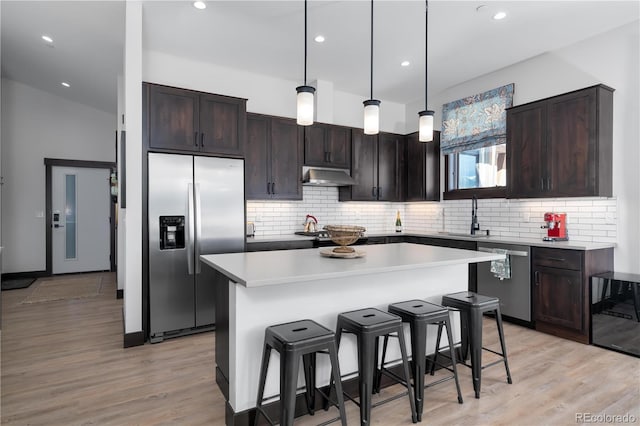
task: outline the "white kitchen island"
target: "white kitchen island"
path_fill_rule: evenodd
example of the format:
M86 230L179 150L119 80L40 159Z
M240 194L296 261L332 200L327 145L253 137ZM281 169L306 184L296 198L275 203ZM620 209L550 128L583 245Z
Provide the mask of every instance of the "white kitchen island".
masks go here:
M215 281L216 293L216 380L227 400L227 425L235 424L235 418L255 407L260 364L265 328L270 325L303 319L312 319L331 329L335 329L337 314L370 306L386 310L388 304L413 299L421 299L440 304L442 294L468 290L468 264L504 258L504 255L407 243L356 247L366 252L364 257L352 259L329 258L320 256L319 249L311 249L208 255L201 256L202 261L219 272ZM341 343L339 356L342 375L357 372L355 339L346 334ZM271 358L265 396L279 393L279 357L275 351ZM318 386L326 385L330 374L328 359L320 354L317 367ZM388 359L400 358L396 343L389 344ZM435 332L429 335L427 353L432 352L435 342ZM454 319L454 330L459 329L457 315ZM445 336L443 346L447 344Z

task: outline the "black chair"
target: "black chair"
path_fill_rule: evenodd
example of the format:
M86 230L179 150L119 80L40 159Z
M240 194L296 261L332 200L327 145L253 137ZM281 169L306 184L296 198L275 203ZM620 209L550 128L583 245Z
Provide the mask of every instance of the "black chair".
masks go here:
M405 322L409 323L411 339L413 374L412 374L418 421L422 420L424 400L424 389L454 378L457 390L459 403L463 403L457 372L455 352L453 345L449 346L452 364L451 368L440 365L454 374L424 385L424 377L426 370L426 353L427 325L438 325L438 344L443 325L446 329L447 337L449 342L453 342L451 326L448 308L420 300L411 300L388 305L389 312L398 316ZM389 336L385 336L380 374L384 371L387 345ZM434 350L438 352L438 345Z
M284 426L293 425L295 414L296 392L300 361L301 356L303 361L305 379L307 410L310 415L314 414L315 393L316 389L328 402L329 398L315 387L315 377L316 353L325 353L329 355L332 368L332 373L337 392L337 402L333 402L339 410L340 417L325 423L341 420L343 426L346 426L346 417L340 379L340 373L335 335L332 331L309 319L271 326L266 328L256 408L256 414L254 420L254 426L258 424L259 415L262 414L271 425L275 424L263 410L264 392L271 350L274 349L280 353L280 424Z
M485 296L472 292L464 291L443 296L442 305L460 310L461 322L461 340L462 360L466 361L469 350L471 354L471 365L463 364L472 369L473 385L476 399L480 397L481 383L481 370L502 362L504 363L508 384L512 383L507 357L506 347L498 298ZM501 348L501 353L482 347L483 313L492 312L495 317ZM502 359L482 366L482 353L483 349L500 356ZM439 330L437 342L438 348L440 341L440 332ZM436 351L434 363L438 354Z
M397 333L401 350L404 374L404 379L393 375L392 378L406 386L409 399L413 424L417 422L417 416L410 378L409 367L404 339L402 322L399 317L374 308L368 308L354 311L338 314L336 338L339 347L342 333L353 333L357 339L358 363L359 402L345 392L345 396L358 405L360 409L360 422L362 426L370 425L370 409L405 395L395 396L372 405L372 394L378 386L374 381L378 378L377 367L379 338L393 333ZM336 388L337 393L341 392Z

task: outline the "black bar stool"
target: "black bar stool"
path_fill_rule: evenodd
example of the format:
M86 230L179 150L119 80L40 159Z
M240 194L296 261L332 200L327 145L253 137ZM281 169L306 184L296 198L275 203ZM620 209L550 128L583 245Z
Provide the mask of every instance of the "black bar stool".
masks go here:
M316 353L327 353L330 358L333 377L336 381L337 403L333 402L339 410L340 417L324 423L327 424L341 419L342 426L346 426L346 417L341 385L336 342L334 333L330 330L309 319L271 326L266 328L256 408L256 413L253 426L257 425L259 414L263 415L271 425L275 424L262 409L263 398L271 350L275 348L280 354L280 424L284 426L293 425L295 414L296 395L300 356L303 360L305 380L307 409L310 415L314 415L314 403L316 389L326 400L330 399L315 387L315 373Z
M377 362L379 338L394 333L398 335L404 371L404 382L401 378L393 376L393 378L407 387L413 424L417 422L417 416L412 389L409 380L410 375L404 338L402 322L399 317L375 308L367 308L359 310L338 314L336 338L339 347L342 333L351 333L356 335L357 340L359 383L359 402L345 392L345 396L360 406L360 422L362 426L370 426L370 417L372 405L371 397L374 390L378 386L374 382L377 378ZM375 403L374 407L406 395L403 393L385 400ZM341 392L336 387L336 393Z
M449 343L453 342L453 340L448 308L421 300L412 300L388 305L388 312L397 315L405 322L409 323L411 339L413 374L413 382L418 421L422 420L424 397L424 389L451 379L455 380L458 396L458 402L463 403L457 372L455 352L452 344L449 345L452 368L440 365L453 373L452 375L424 385L424 376L426 372L426 353L427 325L438 325L438 344L443 325L446 329L447 336ZM382 362L380 372L384 370L387 345L389 336L385 336L383 348ZM435 352L439 349L437 344Z
M473 292L464 291L443 296L442 305L460 310L461 320L461 346L463 362L466 358L470 346L471 358L471 365L463 364L472 369L473 385L476 399L480 397L481 381L481 370L502 362L504 363L508 384L512 383L508 362L498 298L480 295ZM482 338L483 316L487 312L494 312L502 353L497 352L482 346ZM503 359L482 366L482 353L483 349L500 356ZM440 341L440 331L437 341L438 348ZM435 353L434 362L439 353Z

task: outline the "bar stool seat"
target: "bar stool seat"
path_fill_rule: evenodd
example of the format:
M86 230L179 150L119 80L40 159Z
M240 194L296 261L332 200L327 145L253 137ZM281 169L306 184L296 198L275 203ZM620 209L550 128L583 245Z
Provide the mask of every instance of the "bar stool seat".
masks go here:
M508 384L512 383L508 362L499 303L498 298L481 295L474 292L464 291L443 296L442 305L459 310L461 315L462 359L466 361L469 349L471 354L471 365L463 364L472 369L473 384L476 398L480 398L481 382L481 370L503 361L505 367ZM483 313L494 312L502 352L497 352L482 346ZM483 366L482 361L482 353L483 349L500 356L502 359ZM440 333L439 331L437 345L439 347ZM439 355L436 351L435 358Z
M280 353L280 424L284 426L293 425L295 413L297 383L301 356L303 361L305 381L307 409L310 415L314 414L315 391L317 390L329 402L329 398L316 388L315 372L316 358L316 353L325 353L329 355L331 364L333 377L336 381L337 401L333 403L339 409L340 417L325 423L326 424L340 419L343 426L346 426L346 417L341 389L340 374L335 336L333 332L312 320L307 319L266 327L262 361L260 372L259 385L254 423L256 426L261 413L272 426L274 423L263 410L264 392L271 350L274 349Z
M410 300L388 305L388 311L400 317L403 322L409 323L411 340L412 356L412 375L418 420L422 420L424 400L424 389L454 378L457 390L459 403L463 403L457 372L455 351L453 345L449 344L450 356L452 363L452 368L440 365L453 373L452 375L425 385L424 378L426 371L426 353L427 325L438 325L438 333L442 332L442 325L446 330L448 341L453 342L452 332L449 314L449 310L445 307L420 300ZM380 371L384 370L388 336L385 336L381 367ZM440 349L436 345L435 352Z
M377 380L377 362L379 338L393 333L397 333L401 350L404 374L404 381L397 377L392 377L406 386L411 410L412 422L417 423L417 416L411 383L402 323L401 319L397 316L375 308L366 308L358 310L342 313L338 315L337 323L336 340L339 347L343 333L353 333L357 339L358 362L359 402L345 392L345 396L358 405L360 409L360 422L362 426L370 425L370 417L372 405L372 394L377 385L373 380ZM377 403L372 406L377 406L398 398L398 395Z

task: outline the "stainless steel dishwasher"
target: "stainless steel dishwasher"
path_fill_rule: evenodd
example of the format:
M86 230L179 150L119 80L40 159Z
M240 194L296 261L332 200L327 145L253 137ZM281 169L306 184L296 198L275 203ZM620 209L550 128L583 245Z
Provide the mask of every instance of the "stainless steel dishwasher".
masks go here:
M496 297L500 299L501 314L531 324L531 296L530 273L530 246L484 242L478 242L477 251L491 252L495 249L501 249L506 250L509 257L511 270L511 278L502 280L494 275L490 270L491 262L477 263L477 293L488 296Z

